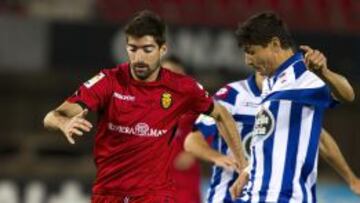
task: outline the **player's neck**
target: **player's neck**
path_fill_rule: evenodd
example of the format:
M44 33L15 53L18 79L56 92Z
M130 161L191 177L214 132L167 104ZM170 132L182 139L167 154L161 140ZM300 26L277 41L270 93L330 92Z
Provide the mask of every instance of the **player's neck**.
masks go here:
M270 75L271 76L275 73L278 68L293 55L294 55L294 53L292 49L287 49L283 50L277 54L275 56L274 61L275 59L274 64L274 68Z
M264 77L257 73L255 74L257 74L255 78L255 81L256 85L261 92L262 90L262 83L264 79Z

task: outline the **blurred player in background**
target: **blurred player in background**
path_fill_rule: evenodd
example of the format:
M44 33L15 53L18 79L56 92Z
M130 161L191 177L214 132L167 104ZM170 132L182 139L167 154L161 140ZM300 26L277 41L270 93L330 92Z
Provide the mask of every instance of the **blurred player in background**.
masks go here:
M231 198L229 189L238 176L237 172L233 168L234 161L225 142L219 134L213 119L202 114L196 122L196 130L189 134L186 140L185 146L186 150L192 153L202 159L214 163L213 172L208 191L206 201L208 203L231 203L235 202ZM258 72L244 80L237 81L227 85L218 91L214 96L215 100L221 104L231 112L234 119L237 123L238 130L242 140L244 152L247 158L250 158L251 150L252 130L254 126L256 110L259 106L261 101L261 93L263 78ZM349 166L335 141L329 133L323 129L320 138L320 155L342 176L354 193L360 195L360 181ZM213 144L209 146L204 138L213 137Z
M353 89L345 78L328 69L326 58L322 53L307 46L299 47L306 53L297 52L294 41L282 20L273 13L268 13L261 13L250 18L240 25L236 33L239 46L244 47L246 64L252 67L266 77L262 86L262 100L255 117L255 123L251 148L251 162L248 170L244 170L232 186L231 191L233 197L238 196L245 185L244 192L238 202L316 202L317 157L324 109L331 107L338 101L354 101Z
M198 162L194 156L190 152L185 152L183 147L185 138L188 134L192 131L193 125L198 116L199 115L191 112L185 114L179 119L178 126L175 133L174 143L173 147L175 148L174 159L172 164L170 168L171 172L170 173L174 180L175 184L176 197L175 198L177 203L201 203L201 198L200 187L201 181L200 166ZM185 75L187 72L183 63L179 58L173 55L167 57L162 60L162 67L170 70L176 73Z
M203 88L190 77L174 73L161 67L160 59L166 52L165 34L166 27L164 21L154 13L149 11L143 11L136 14L125 26L126 46L129 62L119 65L112 69L104 69L97 75L80 86L78 90L61 105L47 114L44 119L45 128L60 130L71 144L75 144L75 137L82 136L85 132L89 132L93 126L85 117L89 110L98 113L98 119L94 147L94 157L97 170L96 178L92 190L92 203L104 202L119 203L171 203L175 202L175 193L169 170L173 160L172 156L174 151L173 140L181 116L190 111L198 114L203 113L214 117L222 134L235 155L239 169L245 164L241 143L234 121L226 109L214 102Z

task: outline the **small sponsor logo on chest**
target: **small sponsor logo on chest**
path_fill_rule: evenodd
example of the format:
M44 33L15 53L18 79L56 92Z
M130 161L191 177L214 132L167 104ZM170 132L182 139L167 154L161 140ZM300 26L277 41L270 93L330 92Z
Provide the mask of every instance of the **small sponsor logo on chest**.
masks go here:
M259 104L258 103L245 101L246 102L240 102L240 105L243 106L251 108L255 108L255 109L259 107Z
M126 101L135 101L135 96L127 95L125 95L115 92L114 91L113 95L115 98Z

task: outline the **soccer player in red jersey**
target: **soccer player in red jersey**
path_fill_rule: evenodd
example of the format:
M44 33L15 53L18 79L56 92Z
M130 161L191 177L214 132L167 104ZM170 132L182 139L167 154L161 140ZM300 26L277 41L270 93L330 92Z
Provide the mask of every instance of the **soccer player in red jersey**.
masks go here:
M60 130L71 144L75 144L75 137L80 136L85 132L89 132L93 126L85 117L89 109L98 114L94 147L94 158L97 169L96 179L92 189L92 203L104 202L119 203L174 203L176 194L169 173L169 168L174 150L173 141L177 126L182 115L191 112L198 114L203 113L212 116L216 121L220 131L233 153L239 170L246 165L239 136L233 119L226 109L215 102L208 96L205 90L190 77L174 73L160 67L160 58L166 53L165 32L165 25L162 19L150 11L143 11L138 13L128 23L125 28L127 44L126 46L129 62L119 65L112 69L104 69L97 75L80 86L78 90L61 105L47 114L44 119L44 127L51 129Z
M201 177L200 164L192 154L188 152L184 151L184 142L187 135L192 131L194 123L198 116L198 114L192 113L187 113L181 117L178 124L178 127L175 133L174 154L174 158L173 162L170 167L171 175L173 177L175 184L176 197L175 198L177 203L201 203L200 185L201 187ZM162 60L162 65L163 67L176 73L185 75L186 73L185 67L183 63L179 58L174 55L171 55Z

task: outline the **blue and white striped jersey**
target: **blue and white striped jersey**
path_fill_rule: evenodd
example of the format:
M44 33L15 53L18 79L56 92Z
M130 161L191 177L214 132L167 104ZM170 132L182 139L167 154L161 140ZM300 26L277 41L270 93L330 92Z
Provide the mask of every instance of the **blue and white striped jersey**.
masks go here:
M322 80L318 78L315 74L307 70L301 53L296 53L281 65L276 71L274 75L264 80L262 97L263 99L256 115L251 151L251 168L249 182L245 187L239 202L279 202L283 203L288 202L316 202L315 190L317 175L318 146L324 110L334 104L329 89Z
M217 92L214 97L219 103L226 107L229 112L233 115L234 120L235 120L244 145L245 153L250 156L251 135L254 125L256 112L261 101L260 92L255 82L255 77L254 75L245 80L238 81L229 84ZM209 203L228 203L233 202L230 197L229 188L237 177L237 173L233 171L229 171L217 166L213 166L212 176L206 200ZM201 115L196 122L196 126L202 133L206 137L213 136L212 147L225 155L229 154L230 152L225 142L219 134L214 121L211 117L205 115Z

